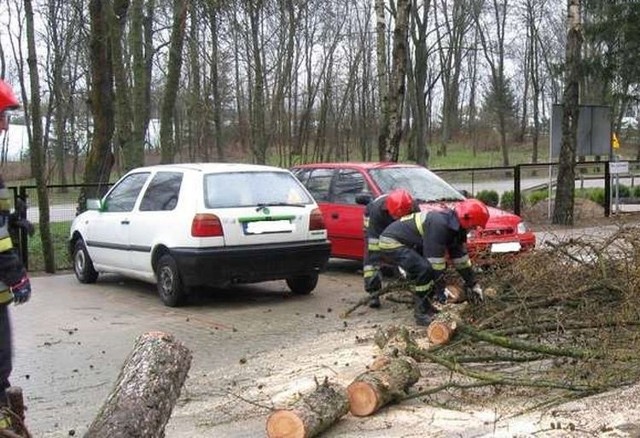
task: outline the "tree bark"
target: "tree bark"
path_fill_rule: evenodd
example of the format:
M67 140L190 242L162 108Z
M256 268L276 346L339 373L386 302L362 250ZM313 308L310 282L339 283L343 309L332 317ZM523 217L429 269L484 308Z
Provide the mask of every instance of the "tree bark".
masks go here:
M123 366L115 386L86 433L85 437L131 438L136 437L145 438L164 437L164 430L191 365L192 354L184 345L169 334L158 332L148 332L138 338L130 355Z
M131 72L132 76L131 97L132 116L131 121L131 142L123 153L125 165L134 168L144 165L144 154L148 109L146 102L147 89L148 85L145 62L144 31L143 27L144 17L144 0L133 0L131 4L129 41L129 48L132 59Z
M386 47L386 29L385 6L384 0L375 0L376 30L377 79L378 87L379 112L378 143L378 159L382 161L386 159L389 128L388 99L388 82Z
M389 358L387 363L383 363L358 376L349 386L347 390L349 396L350 408L351 413L356 416L368 416L390 403L406 396L406 390L420 379L420 372L416 362L408 357Z
M314 391L303 395L292 404L289 408L276 410L268 417L266 426L268 438L308 438L316 436L325 430L349 412L349 401L345 389L337 384L330 384L326 381L317 386Z
M168 70L162 105L160 127L161 155L161 163L164 164L172 163L177 151L176 138L174 130L174 113L178 92L183 56L182 52L184 43L187 14L189 7L189 0L174 0L174 21L172 29L167 70Z
M427 328L427 336L430 342L435 345L440 345L447 344L454 334L457 327L456 319L450 314L446 312L439 312Z
M575 169L577 134L579 114L579 90L582 36L581 31L580 0L568 0L568 31L566 47L566 75L563 99L562 140L558 171L558 177L552 222L556 224L573 225L574 215L575 181Z
M133 114L131 106L131 90L128 79L127 74L124 50L123 51L125 29L130 0L114 0L110 14L110 29L112 53L113 69L116 93L115 96L115 122L116 144L118 155L122 162L120 164L125 171L134 168L128 157L128 150L133 143L132 136L132 124Z
M46 158L43 143L43 136L40 94L40 86L37 57L35 42L34 14L31 0L24 1L26 19L28 56L27 61L29 68L31 99L31 122L33 131L30 148L31 154L31 170L36 182L38 198L40 235L43 251L45 271L49 273L55 273L55 258L51 233L49 224L50 220L49 209L49 194L47 189L46 170Z
M114 106L112 61L110 45L108 19L108 6L105 2L98 0L90 0L89 9L91 25L90 46L90 53L89 51L91 75L90 105L93 118L93 135L85 166L84 183L106 185L109 181L114 161L111 145L114 129ZM78 208L80 212L86 209L86 199L99 197L104 194L100 187L88 186L81 191Z
M411 5L410 0L398 0L397 4L396 23L394 31L393 49L392 53L393 65L389 90L389 135L387 157L390 161L397 162L399 158L400 143L402 136L402 118L406 86L406 73L408 53L408 30Z

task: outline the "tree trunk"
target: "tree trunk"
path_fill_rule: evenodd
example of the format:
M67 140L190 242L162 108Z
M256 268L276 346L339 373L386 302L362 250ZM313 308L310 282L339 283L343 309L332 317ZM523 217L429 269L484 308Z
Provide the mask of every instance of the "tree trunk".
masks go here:
M52 238L50 230L49 199L46 176L46 157L43 145L43 139L40 92L37 56L35 43L34 14L31 0L24 0L26 21L28 54L27 62L29 67L31 98L31 121L33 134L31 140L31 169L36 181L38 200L38 205L40 213L39 222L45 269L47 273L55 273L55 262Z
M377 22L376 27L376 32L377 44L376 48L377 60L377 75L378 89L379 111L378 144L378 160L386 160L389 126L388 101L388 82L386 48L386 28L385 7L384 0L375 0L375 10Z
M347 390L349 396L350 408L351 413L356 416L367 416L374 413L384 406L405 396L405 391L419 380L420 372L416 362L412 359L407 357L391 358L387 361L378 362L378 366L373 367L368 371L359 375L349 386Z
M171 335L160 332L148 332L138 338L130 355L124 363L116 384L86 433L85 437L99 438L136 437L147 438L164 437L164 430L191 365L192 354L185 346Z
M566 50L566 75L563 102L562 135L562 141L559 162L557 187L552 221L554 224L573 225L574 215L575 177L575 168L577 133L579 114L579 88L582 38L581 31L580 6L580 0L568 0L568 30Z
M349 400L344 388L336 384L330 384L326 381L317 386L313 392L303 395L292 404L289 408L276 410L268 417L266 426L268 438L308 438L316 436L328 428L349 412Z
M408 30L411 5L410 0L398 0L397 4L396 23L394 31L393 49L392 53L393 65L389 90L389 128L388 153L387 157L390 161L397 162L399 158L400 143L402 135L402 118L406 84L406 76L408 44Z
M89 52L91 75L90 105L93 117L93 135L85 166L84 183L106 185L109 181L114 161L111 149L111 143L114 130L114 107L112 61L109 39L108 12L108 4L100 0L91 0L89 4L90 19L91 23L90 48ZM79 211L84 211L86 204L86 199L100 197L105 193L99 187L85 187L81 192L79 203Z
M131 107L131 100L130 96L131 92L128 81L126 68L127 64L123 53L124 35L129 5L129 0L115 0L110 15L110 27L113 69L115 84L115 102L116 108L115 115L116 149L119 159L119 164L125 171L134 168L127 158L127 151L133 142L132 139L132 123L133 115Z
M189 7L189 0L174 0L174 21L171 35L169 53L169 59L167 69L167 77L162 104L160 126L161 158L161 164L167 164L172 163L177 152L176 137L174 130L174 113L178 92L183 56L182 52L184 43L187 14Z
M138 167L144 165L144 154L147 120L147 115L150 111L146 106L147 83L145 61L145 56L143 31L144 11L143 13L144 0L132 0L131 7L130 21L129 44L132 60L131 72L132 76L131 99L132 115L131 122L132 126L131 133L131 141L126 150L123 151L125 166Z
M250 17L251 45L251 57L255 72L253 77L251 107L251 132L252 146L257 164L266 164L267 157L268 141L266 130L266 119L265 108L266 104L265 89L265 74L262 59L263 54L261 48L261 21L263 16L262 9L265 5L260 1L254 0L249 1Z

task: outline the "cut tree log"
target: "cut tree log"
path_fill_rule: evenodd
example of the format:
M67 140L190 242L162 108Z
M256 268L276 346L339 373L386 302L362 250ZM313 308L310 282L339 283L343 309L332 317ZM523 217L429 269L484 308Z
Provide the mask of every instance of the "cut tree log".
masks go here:
M388 362L377 360L369 370L359 375L347 388L351 413L356 416L367 416L374 413L384 406L392 402L405 397L407 389L418 381L420 377L420 371L415 360L405 356L389 359Z
M149 332L138 337L132 351L123 366L115 386L86 433L84 437L99 438L136 437L147 438L164 437L164 430L191 365L192 355L189 349L171 335L161 332Z
M349 402L345 388L340 385L326 381L317 385L314 391L302 395L288 408L275 410L268 418L266 426L268 438L308 438L316 436L328 428L349 412Z
M430 342L435 345L442 345L448 343L455 332L458 323L453 315L448 312L441 312L436 315L434 319L427 328L427 336Z

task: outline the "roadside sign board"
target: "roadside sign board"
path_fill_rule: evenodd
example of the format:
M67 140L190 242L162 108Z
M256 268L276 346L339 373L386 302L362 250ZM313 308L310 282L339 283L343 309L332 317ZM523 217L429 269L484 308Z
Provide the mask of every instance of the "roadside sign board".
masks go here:
M625 174L629 173L629 162L625 161L616 161L612 162L609 162L609 169L611 174Z

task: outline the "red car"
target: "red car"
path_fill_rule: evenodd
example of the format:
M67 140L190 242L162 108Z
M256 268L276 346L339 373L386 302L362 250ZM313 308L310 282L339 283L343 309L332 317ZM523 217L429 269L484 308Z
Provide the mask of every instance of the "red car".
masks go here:
M397 188L407 189L418 202L423 210L449 207L465 198L462 194L438 176L424 167L419 165L384 162L315 163L295 166L291 170L315 198L322 212L331 244L331 257L362 260L364 247L363 222L364 204L380 195ZM532 249L535 245L535 236L519 216L497 208L489 207L490 217L485 229L478 233L470 232L468 238L468 250L477 265L489 263L497 256L511 255Z

